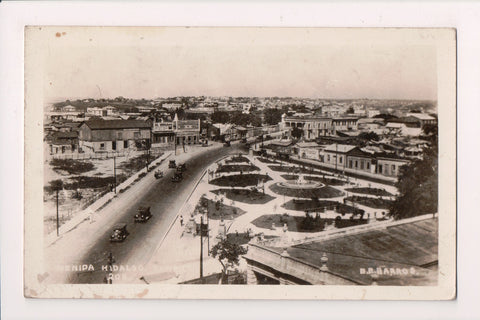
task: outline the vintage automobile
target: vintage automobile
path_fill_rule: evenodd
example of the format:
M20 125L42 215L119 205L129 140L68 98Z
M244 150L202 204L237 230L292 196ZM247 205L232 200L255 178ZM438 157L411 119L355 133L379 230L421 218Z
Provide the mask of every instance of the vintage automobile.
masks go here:
M128 224L124 223L120 223L115 225L114 225L112 233L110 237L110 241L113 242L123 242L129 234L126 228Z
M159 170L155 171L154 175L156 179L162 178L163 176L163 172Z
M230 141L225 141L223 145L225 147L230 147L231 145Z
M171 179L172 182L180 182L183 178L183 176L181 172L175 172L172 178Z
M177 167L177 172L182 172L186 171L186 166L183 162L181 165L180 163Z
M137 214L135 214L134 219L135 222L145 222L149 220L152 216L150 209L150 207L139 207L138 210Z
M176 161L174 160L170 160L169 163L168 167L171 168L176 168Z

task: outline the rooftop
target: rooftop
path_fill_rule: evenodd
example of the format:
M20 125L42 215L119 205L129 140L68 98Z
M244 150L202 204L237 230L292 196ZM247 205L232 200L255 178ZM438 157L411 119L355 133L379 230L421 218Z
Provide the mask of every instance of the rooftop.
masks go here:
M408 113L407 116L414 117L421 120L435 120L435 118L427 114L421 113Z
M323 150L326 151L342 153L347 153L357 147L353 145L334 144L328 146Z
M150 128L152 124L148 121L138 120L99 120L91 120L84 122L89 128L93 130L110 129L123 129L144 128Z
M434 285L437 280L438 250L438 220L433 218L419 219L413 218L405 223L401 221L395 222L388 226L348 235L340 236L294 246L287 248L288 255L310 265L314 265L320 268L322 256L325 252L328 259L327 267L330 273L359 284L371 284L372 280L371 275L367 274L369 267L374 272L378 272L378 268L382 269L376 282L381 285ZM280 253L283 248L269 248Z
M315 142L298 142L296 145L301 148L318 147L320 147L320 145Z

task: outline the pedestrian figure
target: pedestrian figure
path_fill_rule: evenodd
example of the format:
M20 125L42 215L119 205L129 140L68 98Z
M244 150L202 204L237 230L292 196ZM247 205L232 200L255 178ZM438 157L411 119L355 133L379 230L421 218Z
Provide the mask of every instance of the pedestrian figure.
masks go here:
M180 223L182 227L183 225L183 217L184 216L180 215Z

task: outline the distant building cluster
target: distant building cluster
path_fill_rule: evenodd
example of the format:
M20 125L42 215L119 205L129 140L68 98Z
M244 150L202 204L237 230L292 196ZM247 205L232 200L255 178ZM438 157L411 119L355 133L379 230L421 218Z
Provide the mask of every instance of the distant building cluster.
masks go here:
M286 154L296 154L301 157L319 160L343 168L379 172L390 175L397 175L399 164L382 158L395 156L399 159L421 156L425 143L420 137L424 127L437 124L436 114L428 114L426 107L419 107L411 102L373 101L343 101L295 98L221 97L189 97L146 100L133 100L119 97L111 100L84 99L57 105L45 114L45 143L50 155L81 153L123 152L129 150L142 150L146 148L170 148L174 146L204 143L209 140L222 141L241 140L248 143L255 142L258 138L296 140L295 147L276 146ZM241 124L220 120L215 115L222 112L227 115L238 114L247 119ZM379 139L372 140L370 136L368 146L358 146L358 140L364 133L373 134ZM352 146L345 154L330 150L326 146L337 144L340 151ZM258 120L255 124L247 122L253 118ZM410 113L413 107L419 109ZM395 104L398 108L388 107Z

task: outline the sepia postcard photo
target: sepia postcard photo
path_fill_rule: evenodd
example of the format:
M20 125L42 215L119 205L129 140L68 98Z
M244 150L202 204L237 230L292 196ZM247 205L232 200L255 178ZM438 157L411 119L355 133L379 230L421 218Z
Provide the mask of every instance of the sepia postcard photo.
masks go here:
M26 26L25 33L25 129L24 296L31 298L247 299L319 299L436 300L455 299L456 286L456 30L443 28L354 28Z

